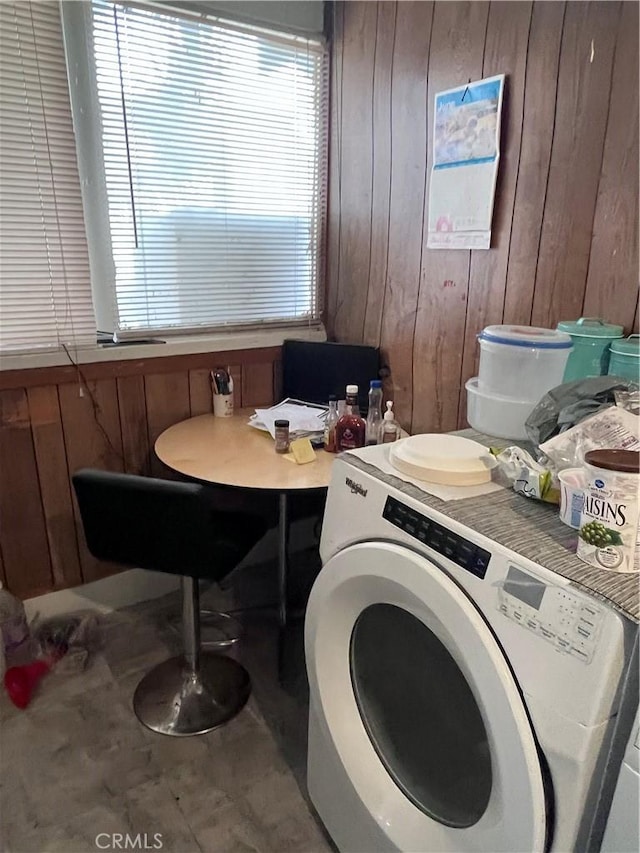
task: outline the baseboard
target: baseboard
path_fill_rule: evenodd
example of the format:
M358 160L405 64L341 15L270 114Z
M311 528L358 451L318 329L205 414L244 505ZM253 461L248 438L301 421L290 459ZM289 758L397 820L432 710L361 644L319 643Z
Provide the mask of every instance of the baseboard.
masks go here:
M41 617L48 617L80 610L95 610L99 612L109 612L141 602L163 596L176 590L179 585L179 576L140 569L131 569L75 588L60 590L25 600L24 605L29 621L38 613Z
M163 596L179 589L179 576L140 569L131 569L106 578L69 589L60 590L25 600L24 605L29 621L37 614L43 618L87 609L105 613ZM242 566L257 565L277 557L277 531L270 530L243 561ZM303 519L292 524L290 532L290 552L302 551L313 542L313 519Z

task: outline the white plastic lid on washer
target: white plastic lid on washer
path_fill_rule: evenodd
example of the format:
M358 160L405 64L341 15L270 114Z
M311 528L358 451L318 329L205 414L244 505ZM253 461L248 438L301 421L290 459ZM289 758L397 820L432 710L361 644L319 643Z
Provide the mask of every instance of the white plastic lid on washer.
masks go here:
M425 481L447 485L477 485L491 481L491 470L498 463L483 445L465 437L437 434L423 434L410 437L396 442L390 450L389 459L392 465L404 473Z
M529 326L505 325L492 325L486 327L478 336L479 340L498 344L543 349L569 349L574 345L570 334L556 330Z

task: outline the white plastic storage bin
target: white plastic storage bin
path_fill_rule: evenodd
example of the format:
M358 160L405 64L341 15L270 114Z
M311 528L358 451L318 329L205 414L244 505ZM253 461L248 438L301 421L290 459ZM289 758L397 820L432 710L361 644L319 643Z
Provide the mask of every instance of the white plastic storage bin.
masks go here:
M527 401L501 396L480 389L478 376L467 381L465 386L467 391L467 419L470 426L478 431L494 437L510 439L526 439L525 422L537 404L537 400Z
M480 360L478 378L478 390L485 394L492 394L521 401L525 398L537 403L547 391L562 383L567 360L573 345L571 338L568 334L555 330L523 326L496 325L486 327L478 337L480 344Z

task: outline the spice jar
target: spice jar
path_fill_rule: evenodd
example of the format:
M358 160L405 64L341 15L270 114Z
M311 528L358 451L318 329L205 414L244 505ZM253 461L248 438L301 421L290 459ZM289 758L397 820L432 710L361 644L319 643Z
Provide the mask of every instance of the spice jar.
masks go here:
M289 420L284 419L280 419L275 421L274 425L275 429L275 451L278 453L288 453L290 444L289 425Z

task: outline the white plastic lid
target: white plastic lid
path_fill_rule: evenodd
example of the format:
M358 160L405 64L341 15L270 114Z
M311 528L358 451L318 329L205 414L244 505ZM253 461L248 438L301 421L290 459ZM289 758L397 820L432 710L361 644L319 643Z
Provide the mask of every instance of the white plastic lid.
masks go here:
M349 395L357 395L358 393L358 385L352 384L346 386L346 394Z
M395 468L417 479L444 485L457 486L465 486L485 484L491 482L491 470L497 463L486 448L478 443L460 436L427 434L408 437L395 442L389 451L389 460Z
M384 414L383 419L387 421L394 421L394 414L392 410L393 401L387 401L386 406L386 410Z
M556 330L529 326L503 325L493 325L485 328L478 337L479 340L499 344L544 349L570 349L573 344L570 334Z
M495 467L497 463L486 447L470 439L460 436L454 436L446 434L420 434L408 438L401 442L397 449L397 456L419 467L430 470L448 472L460 472L464 473L482 471Z

